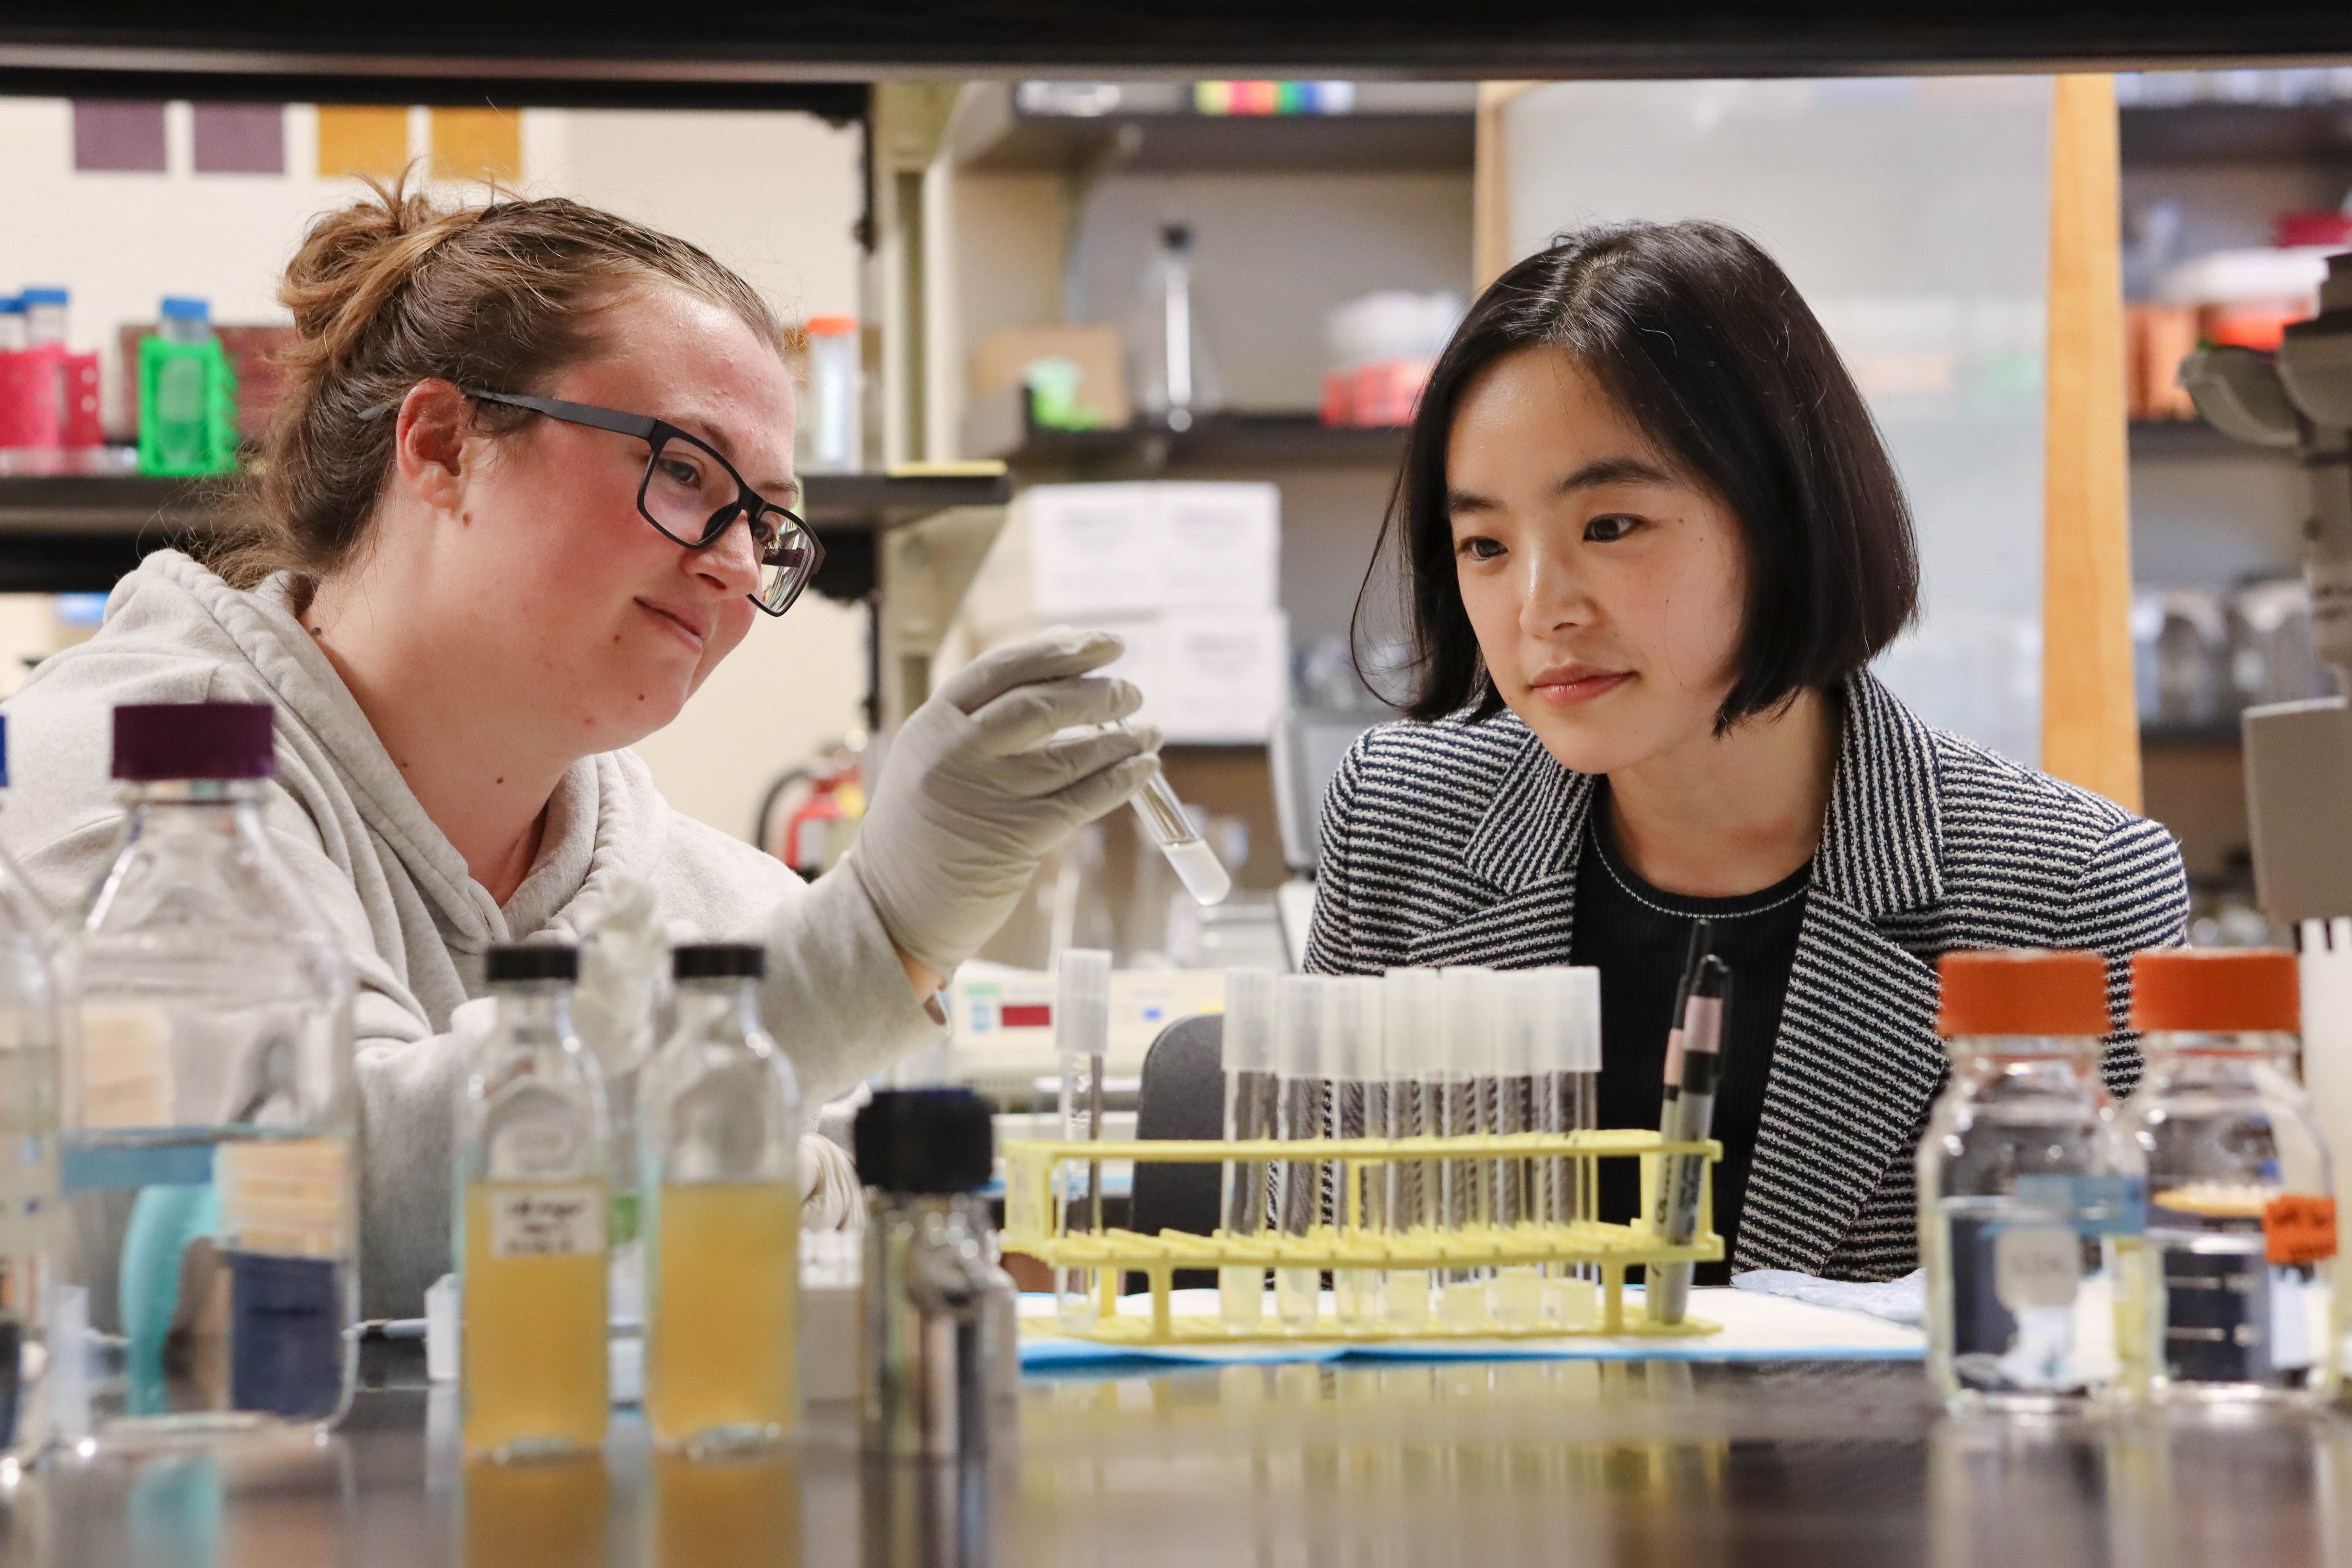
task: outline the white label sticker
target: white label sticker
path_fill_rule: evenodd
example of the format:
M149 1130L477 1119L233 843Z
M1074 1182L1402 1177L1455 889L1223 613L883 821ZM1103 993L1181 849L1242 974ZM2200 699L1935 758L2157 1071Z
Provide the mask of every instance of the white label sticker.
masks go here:
M338 1139L309 1139L282 1142L224 1144L217 1151L215 1174L221 1206L220 1233L227 1244L242 1251L313 1258L333 1258L345 1250L349 1228L347 1144Z
M489 1192L490 1254L499 1258L567 1256L604 1252L606 1246L605 1222L607 1201L604 1187L595 1184L539 1185L495 1185Z
M2001 1230L1994 1242L1995 1289L1998 1300L2013 1313L2032 1309L2064 1307L2073 1303L2081 1279L2082 1242L2071 1228L2038 1226L2011 1226Z
M162 1008L140 1005L100 1004L85 1005L80 1011L81 1097L79 1125L91 1128L168 1126L174 1122L170 1018Z

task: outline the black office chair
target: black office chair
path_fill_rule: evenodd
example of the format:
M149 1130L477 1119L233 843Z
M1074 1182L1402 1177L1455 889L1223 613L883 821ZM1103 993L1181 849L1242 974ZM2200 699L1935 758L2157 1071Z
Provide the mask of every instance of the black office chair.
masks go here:
M1180 1019L1163 1028L1147 1052L1139 1079L1136 1136L1139 1139L1214 1140L1223 1137L1222 1016L1205 1014ZM1139 1163L1135 1166L1130 1202L1130 1229L1153 1237L1164 1228L1206 1236L1217 1229L1223 1167L1216 1163ZM1217 1282L1214 1269L1176 1270L1172 1288L1211 1288ZM1130 1272L1121 1285L1125 1292L1145 1289L1144 1275Z

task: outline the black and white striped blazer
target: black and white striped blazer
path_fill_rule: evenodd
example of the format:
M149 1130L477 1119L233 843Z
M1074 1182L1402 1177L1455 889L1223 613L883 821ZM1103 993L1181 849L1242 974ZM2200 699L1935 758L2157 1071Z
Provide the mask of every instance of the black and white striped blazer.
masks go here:
M2032 946L2094 950L2106 954L2111 1016L2104 1074L2118 1097L2136 1083L2141 1063L2126 1018L2130 953L2182 941L2189 903L2179 851L2162 826L1925 723L1870 675L1848 681L1841 752L1778 1034L1733 1267L1792 1268L1840 1279L1893 1279L1916 1267L1914 1152L1948 1065L1937 1034L1937 958L1949 949ZM1328 788L1308 968L1335 973L1464 963L1520 968L1570 962L1578 866L1595 781L1559 765L1523 722L1507 711L1490 720L1383 724L1358 740Z

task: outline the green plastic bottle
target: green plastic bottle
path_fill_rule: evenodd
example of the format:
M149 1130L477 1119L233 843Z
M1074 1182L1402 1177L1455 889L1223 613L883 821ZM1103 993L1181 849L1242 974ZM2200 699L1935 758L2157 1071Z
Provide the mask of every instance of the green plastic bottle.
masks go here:
M210 324L208 303L201 299L166 298L163 300L161 333L141 342L139 471L150 476L190 476L226 472L235 468L236 437L236 377Z

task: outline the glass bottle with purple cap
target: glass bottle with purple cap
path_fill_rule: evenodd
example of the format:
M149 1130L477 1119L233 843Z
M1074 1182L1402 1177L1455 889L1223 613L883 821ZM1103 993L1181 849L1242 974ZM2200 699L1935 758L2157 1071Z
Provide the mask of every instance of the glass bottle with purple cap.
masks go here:
M273 709L265 703L124 705L113 710L113 768L128 813L113 864L69 921L58 955L67 1026L60 1169L68 1232L53 1312L52 1413L59 1437L115 1446L328 1426L348 1407L356 1363L356 1100L352 1058L352 973L328 924L284 865L263 824L262 803L274 765Z

